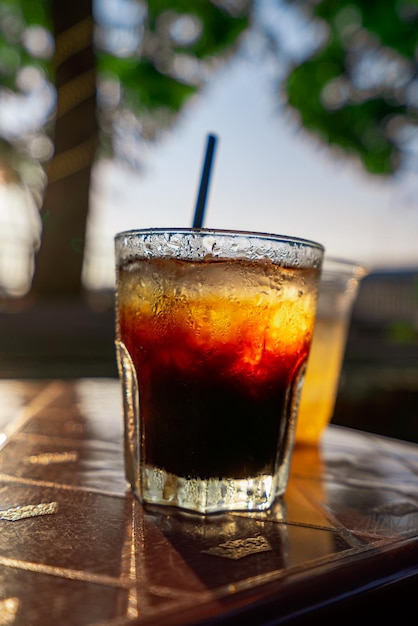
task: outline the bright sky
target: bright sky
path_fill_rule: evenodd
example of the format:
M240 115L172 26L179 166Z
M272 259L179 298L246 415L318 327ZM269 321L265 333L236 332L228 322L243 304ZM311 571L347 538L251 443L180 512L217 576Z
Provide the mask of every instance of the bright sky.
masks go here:
M201 97L191 104L179 124L156 145L148 149L145 170L141 173L127 172L108 162L98 167L91 233L104 254L108 249L109 267L113 267L113 235L120 230L158 226L191 226L208 131L215 132L219 138L206 211L205 226L212 227L253 230L300 236L318 241L325 245L328 254L346 257L366 264L370 267L418 266L418 183L412 177L391 181L366 175L360 167L339 158L297 128L293 120L280 111L272 94L273 88L267 69L245 58L238 58L222 69ZM98 272L107 274L103 266Z

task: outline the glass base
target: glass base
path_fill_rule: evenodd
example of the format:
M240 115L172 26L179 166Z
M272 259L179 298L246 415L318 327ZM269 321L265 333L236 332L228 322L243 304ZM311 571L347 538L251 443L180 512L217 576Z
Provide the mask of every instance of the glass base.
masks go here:
M145 467L142 474L142 490L137 495L142 502L159 505L172 506L204 514L235 510L258 511L268 509L280 493L277 487L277 480L269 474L246 479L234 479L230 478L205 480L180 477L165 472L157 468Z

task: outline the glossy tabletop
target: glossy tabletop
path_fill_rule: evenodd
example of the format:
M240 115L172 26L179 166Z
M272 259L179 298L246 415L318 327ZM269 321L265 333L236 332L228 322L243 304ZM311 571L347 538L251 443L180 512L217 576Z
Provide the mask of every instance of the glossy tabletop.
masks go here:
M393 589L411 614L417 615L411 584L418 580L418 446L335 426L328 428L319 447L294 450L290 483L284 498L269 512L253 514L233 513L205 517L168 509L142 507L126 486L123 467L121 397L117 379L84 379L71 381L0 381L0 625L26 626L71 625L81 626L223 624L299 624L315 616L340 615L362 606L381 606Z

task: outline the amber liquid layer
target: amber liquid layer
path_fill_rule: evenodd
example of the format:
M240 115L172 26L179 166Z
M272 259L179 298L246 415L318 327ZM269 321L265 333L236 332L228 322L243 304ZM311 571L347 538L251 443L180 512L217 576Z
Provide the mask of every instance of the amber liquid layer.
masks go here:
M290 416L295 407L294 391L308 354L314 321L316 270L287 269L268 262L226 261L191 262L168 259L150 259L129 263L119 268L117 284L117 338L126 347L135 369L139 390L139 410L141 426L141 463L177 476L203 480L230 477L236 479L275 474L286 449Z

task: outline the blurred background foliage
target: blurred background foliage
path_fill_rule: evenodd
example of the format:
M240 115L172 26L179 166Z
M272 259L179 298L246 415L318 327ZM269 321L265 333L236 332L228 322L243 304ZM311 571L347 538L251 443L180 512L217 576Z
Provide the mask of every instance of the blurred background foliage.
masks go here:
M298 115L300 124L331 147L336 146L351 155L357 155L369 173L391 174L398 168L407 154L417 120L418 92L417 72L418 0L283 0L319 25L317 43L306 58L279 59L289 66L280 85L281 95ZM110 149L111 135L120 120L120 110L128 109L137 114L144 138L155 138L159 130L174 122L177 115L190 98L200 91L216 66L236 52L241 37L254 23L254 0L158 0L121 2L122 11L108 10L112 3L96 0L91 6L96 25L95 42L98 77L98 109L106 147ZM16 104L23 107L28 99L43 98L43 111L22 130L0 127L3 154L7 154L7 145L17 147L21 153L44 160L50 158L51 146L34 136L45 128L51 130L56 102L53 91L54 24L51 8L54 0L2 0L0 7L0 95L3 100L10 100L14 92ZM273 30L263 24L264 34L274 40ZM280 50L280 41L275 41L270 51ZM60 11L65 12L66 4L60 2Z
M330 146L336 146L360 158L365 170L373 174L390 174L397 170L408 154L416 125L418 109L417 55L418 35L418 1L413 0L288 0L289 4L297 5L322 26L322 36L317 49L305 60L291 69L283 85L290 105L299 112L301 124Z
M141 168L143 142L158 140L162 132L173 125L192 98L204 95L204 88L219 67L237 54L244 36L255 29L264 43L266 59L277 63L275 92L280 108L286 107L293 113L295 123L341 154L360 160L367 173L389 176L414 159L418 102L418 0L275 0L304 17L306 28L299 33L300 43L293 55L286 52L280 40L280 30L260 16L259 6L266 4L252 0L89 0L66 3L59 0L2 0L0 7L0 168L4 180L21 180L31 191L45 223L36 245L40 247L34 275L69 263L64 241L70 239L68 222L56 220L50 239L45 225L51 214L49 167L58 155L61 134L69 133L60 102L63 90L56 85L60 57L66 59L66 41L71 37L73 45L87 46L89 36L95 59L94 105L97 141L98 154L112 155L131 167ZM70 238L72 249L82 253L88 209L87 189L74 184L74 206L86 207ZM68 279L69 291L81 290L81 261L74 262L70 271L78 275L77 280ZM87 11L78 25L71 22L77 4ZM86 67L81 64L78 70L80 90L85 89ZM56 40L57 23L62 28L68 26L68 36ZM304 36L314 28L315 38L308 45ZM65 273L58 288L65 293ZM46 291L58 289L56 280ZM41 292L42 281L33 281ZM59 196L59 190L54 192L53 203Z
M391 174L399 167L408 152L417 120L418 94L417 70L418 16L418 0L283 0L320 26L317 46L309 52L308 58L288 59L288 71L280 86L281 92L305 129L316 134L325 144L358 156L368 172L376 174ZM253 24L254 4L253 0L158 0L122 2L120 12L108 9L112 3L97 0L91 5L96 24L95 45L97 60L99 101L104 144L109 150L118 112L125 107L139 116L142 135L148 139L155 137L160 129L172 123L187 101L201 89L214 67L236 51L240 38ZM55 100L53 92L54 23L51 8L54 0L2 0L0 7L0 98L10 101L12 92L20 97L15 103L24 106L25 100L43 97L43 112L25 129L0 128L2 154L14 163L6 147L13 145L23 155L38 158L41 162L50 158L52 146L34 136L45 128L51 130ZM267 37L274 31L263 26ZM66 4L60 3L60 11L65 12ZM280 42L275 42L274 50L280 49Z
M34 273L30 288L33 296L79 295L83 292L82 273L89 200L89 182L93 161L100 155L112 155L131 167L141 168L144 142L157 140L163 130L172 126L188 100L202 90L214 71L236 51L242 34L250 28L252 5L250 0L74 0L70 4L57 0L4 0L0 6L0 129L3 170L30 188L39 207L42 220Z
M116 1L93 0L90 4L95 26L94 43L97 65L98 111L102 134L102 147L109 150L112 139L127 110L135 114L136 122L130 121L144 139L155 139L161 130L172 124L187 101L201 89L217 66L235 52L242 34L249 28L252 5L252 0L152 0L145 2L140 0ZM46 131L49 136L53 135L54 114L57 104L57 95L54 91L54 12L71 13L70 7L58 0L2 0L0 7L0 98L25 108L36 101L42 106L37 115L29 121L22 113L19 128L0 126L2 153L7 153L7 145L18 148L21 157L25 156L37 158L42 162L50 159L53 148L46 140L40 142L40 135ZM113 146L116 157L119 151Z

